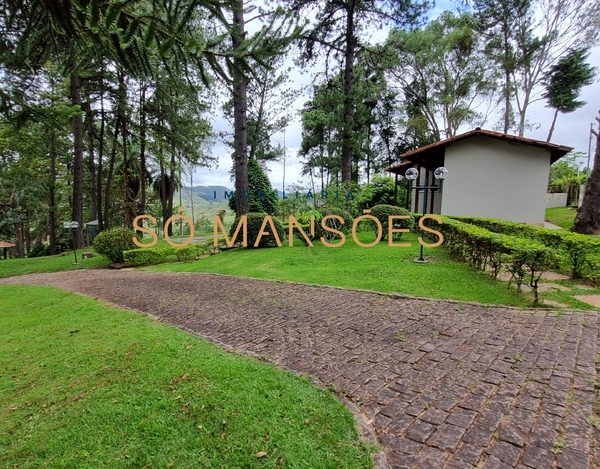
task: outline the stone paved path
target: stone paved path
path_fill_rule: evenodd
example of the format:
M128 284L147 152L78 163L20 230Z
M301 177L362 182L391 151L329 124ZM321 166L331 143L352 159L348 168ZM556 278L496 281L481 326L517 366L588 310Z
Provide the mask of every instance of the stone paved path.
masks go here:
M577 469L600 467L600 416L597 412L599 313L574 313L561 316L543 311L522 311L440 301L393 298L374 294L321 287L200 274L165 274L145 272L79 271L4 279L0 283L25 283L57 286L156 315L186 329L246 351L266 355L272 361L290 369L310 374L335 387L363 409L380 439L391 468L448 469L564 468Z

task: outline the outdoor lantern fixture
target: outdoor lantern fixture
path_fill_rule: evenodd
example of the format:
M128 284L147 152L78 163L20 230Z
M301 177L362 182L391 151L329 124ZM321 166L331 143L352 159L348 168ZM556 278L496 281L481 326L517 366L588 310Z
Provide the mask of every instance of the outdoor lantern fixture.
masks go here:
M76 252L75 235L75 230L79 227L79 223L76 221L73 221L69 222L64 222L62 226L66 229L71 229L72 235L73 248L75 261L74 264L78 264L77 256Z
M413 189L419 190L423 190L424 194L423 205L423 216L426 215L427 209L427 199L429 191L439 191L440 195L442 193L443 181L447 178L448 170L444 167L438 167L434 172L434 178L438 181L438 185L428 185L428 171L425 172L425 184L422 186L417 186ZM410 168L406 171L405 176L409 181L409 191L412 190L412 182L418 178L419 174L418 170L415 168ZM423 244L421 244L420 251L420 257L414 261L422 263L426 262L423 256ZM424 234L424 230L421 228L421 238ZM407 194L407 202L408 200L408 192Z

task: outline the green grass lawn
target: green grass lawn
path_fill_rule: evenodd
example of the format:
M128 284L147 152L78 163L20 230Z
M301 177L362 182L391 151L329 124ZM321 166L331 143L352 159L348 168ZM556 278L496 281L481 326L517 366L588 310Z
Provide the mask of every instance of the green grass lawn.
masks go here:
M572 209L568 207L559 207L557 208L551 208L546 210L545 215L545 221L553 224L559 226L564 229L569 229L573 226L575 217L577 213L576 209Z
M80 269L93 269L111 264L108 260L102 256L96 255L96 257L83 260L81 258L82 251L78 251L78 264L74 266L74 259L73 252L68 252L64 255L47 256L41 257L20 259L16 258L14 259L0 260L0 278L33 273L53 272Z
M425 256L429 263L421 264L413 262L419 255L419 245L416 235L410 233L403 236L402 242L412 243L411 247L389 247L385 241L372 248L361 248L349 236L342 248L327 248L317 242L314 248L305 247L297 239L293 248L285 244L280 248L256 249L233 249L194 262L165 264L146 268L155 271L187 271L216 273L257 278L283 280L407 294L417 296L520 306L529 306L532 298L527 294L519 295L507 288L505 283L493 280L486 274L478 272L464 264L452 261L444 247L425 249ZM359 239L364 242L373 241L373 233L359 233Z
M0 286L0 332L0 467L147 468L233 468L237 467L252 468L361 468L372 467L368 448L359 441L352 415L329 391L318 388L305 379L262 362L222 351L208 342L142 315L105 306L101 302L48 287Z

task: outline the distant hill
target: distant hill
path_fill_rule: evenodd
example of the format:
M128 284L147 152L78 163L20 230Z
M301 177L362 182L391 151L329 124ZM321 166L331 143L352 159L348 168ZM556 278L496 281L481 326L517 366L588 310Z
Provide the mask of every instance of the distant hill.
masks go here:
M230 193L234 190L223 186L194 186L193 189L194 195L207 201L214 203L227 202L228 199L225 198L225 192ZM283 193L278 190L278 194L281 199ZM184 191L189 191L189 187L184 187Z
M226 192L230 193L233 190L223 186L218 185L216 186L197 186L193 187L193 191L196 196L208 201L216 203L222 202L226 200L224 196ZM187 191L189 191L189 187L183 188Z

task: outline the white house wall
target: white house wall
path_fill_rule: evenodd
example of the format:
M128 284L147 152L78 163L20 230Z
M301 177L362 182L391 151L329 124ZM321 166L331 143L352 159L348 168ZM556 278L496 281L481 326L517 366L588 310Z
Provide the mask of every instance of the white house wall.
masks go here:
M550 153L542 148L485 137L475 137L454 143L445 149L445 165L449 172L443 187L442 213L446 215L491 217L505 220L543 225L546 202L546 196L550 165Z

